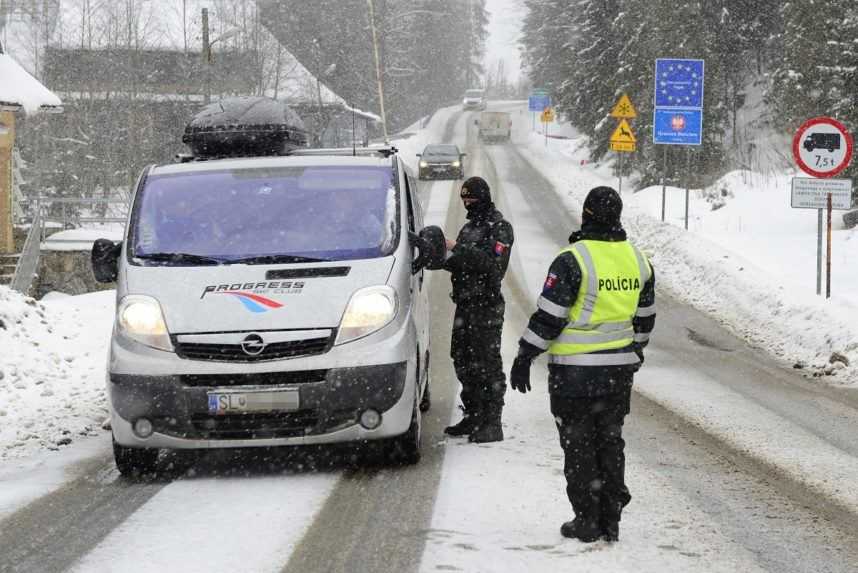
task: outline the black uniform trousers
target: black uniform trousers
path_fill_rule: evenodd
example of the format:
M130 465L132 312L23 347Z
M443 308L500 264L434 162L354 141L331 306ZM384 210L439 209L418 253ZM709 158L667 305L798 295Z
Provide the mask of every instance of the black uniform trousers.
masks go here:
M622 437L623 420L630 410L631 384L612 394L595 397L569 397L553 393L550 398L551 410L558 428L561 446L565 455L564 472L567 482L567 494L576 516L619 522L623 507L631 500L624 478L625 462L624 451L625 443Z
M506 390L505 377L501 355L501 340L505 305L503 301L497 304L487 306L483 305L461 304L456 307L452 331L451 354L456 375L462 385L461 396L462 403L467 411L472 413L493 407L500 408L504 405L503 397Z

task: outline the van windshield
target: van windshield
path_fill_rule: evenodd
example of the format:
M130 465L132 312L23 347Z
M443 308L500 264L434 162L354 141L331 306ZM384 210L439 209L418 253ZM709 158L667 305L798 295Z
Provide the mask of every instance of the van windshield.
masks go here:
M191 266L210 264L299 262L359 259L386 256L395 248L398 229L398 206L391 167L289 167L209 171L150 176L135 204L130 235L132 247L131 256L144 264Z

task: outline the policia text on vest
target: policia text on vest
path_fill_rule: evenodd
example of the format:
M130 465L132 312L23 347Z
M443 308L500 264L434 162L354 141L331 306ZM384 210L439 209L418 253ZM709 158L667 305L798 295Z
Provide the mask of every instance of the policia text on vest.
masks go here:
M625 291L640 291L640 280L636 278L617 277L613 279L599 279L599 290L618 291L620 290Z

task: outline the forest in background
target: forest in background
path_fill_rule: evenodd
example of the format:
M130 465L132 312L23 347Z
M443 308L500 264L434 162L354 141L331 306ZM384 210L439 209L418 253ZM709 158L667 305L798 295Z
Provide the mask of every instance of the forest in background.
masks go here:
M707 0L676 2L661 0L524 0L527 12L522 35L523 65L534 86L548 88L559 111L581 132L590 137L592 159L601 160L608 152L608 140L616 124L607 116L621 94L628 93L639 111L634 125L639 147L625 166L642 174L643 183L657 182L662 175L663 148L652 144L653 81L654 61L658 58L693 58L706 60L703 145L690 151L694 184L707 185L725 172L736 168L761 169L756 160L758 147L789 140L796 129L808 118L822 115L835 117L854 130L858 123L858 3L853 0ZM741 112L755 91L762 95L762 109L751 124L742 125ZM688 149L669 149L668 177L684 170ZM854 177L858 172L855 162L844 176Z

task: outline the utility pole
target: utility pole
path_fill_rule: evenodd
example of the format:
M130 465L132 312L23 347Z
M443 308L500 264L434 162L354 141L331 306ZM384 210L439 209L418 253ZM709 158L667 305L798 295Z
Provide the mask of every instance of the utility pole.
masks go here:
M377 33L376 31L373 0L367 0L369 12L372 34L374 54L378 88L380 111L382 121L383 133L385 143L389 143L388 133L386 119L384 104L383 81L381 71L378 47Z
M204 73L204 103L209 104L211 100L211 45L209 39L209 29L208 8L202 8L202 54Z

